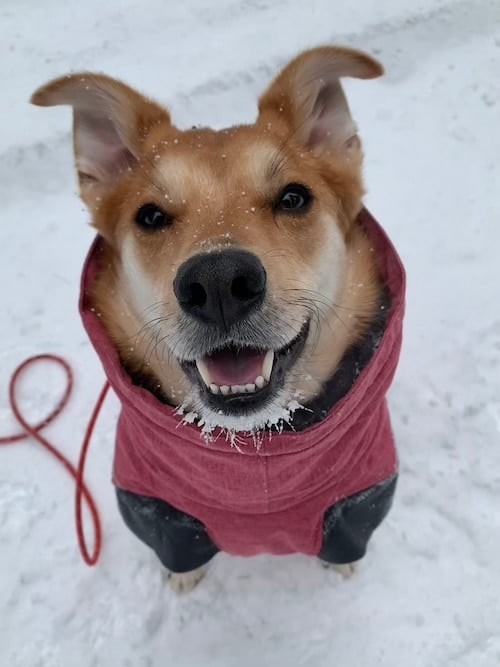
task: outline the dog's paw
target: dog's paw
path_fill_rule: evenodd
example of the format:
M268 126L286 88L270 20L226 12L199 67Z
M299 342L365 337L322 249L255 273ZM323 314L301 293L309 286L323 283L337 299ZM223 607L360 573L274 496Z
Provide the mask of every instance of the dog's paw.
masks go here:
M349 563L341 564L331 564L321 560L321 565L326 569L331 569L335 571L342 576L342 578L346 580L350 578L355 574L359 561Z
M357 566L357 562L351 562L353 563L339 564L333 565L333 569L345 579L351 578L356 572Z
M181 595L191 592L205 576L207 570L207 566L203 566L197 569L184 573L179 573L167 572L167 580L170 587L176 594Z

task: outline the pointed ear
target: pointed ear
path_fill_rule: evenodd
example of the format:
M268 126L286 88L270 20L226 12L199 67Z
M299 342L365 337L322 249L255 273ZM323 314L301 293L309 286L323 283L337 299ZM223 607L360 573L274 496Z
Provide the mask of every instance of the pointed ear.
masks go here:
M116 182L124 171L136 164L141 152L141 146L151 129L161 123L170 123L169 113L154 102L144 97L126 85L107 76L89 73L68 75L52 81L38 89L30 99L33 104L41 106L68 105L73 107L74 152L82 196L93 193L94 196Z
M322 47L305 52L291 62L283 69L260 99L259 104L260 116L278 115L297 139L310 148L318 152L328 152L348 156L360 153L360 144L357 134L357 128L351 116L347 102L339 80L342 76L366 79L374 78L383 74L383 68L375 59L359 51L348 48L336 47Z

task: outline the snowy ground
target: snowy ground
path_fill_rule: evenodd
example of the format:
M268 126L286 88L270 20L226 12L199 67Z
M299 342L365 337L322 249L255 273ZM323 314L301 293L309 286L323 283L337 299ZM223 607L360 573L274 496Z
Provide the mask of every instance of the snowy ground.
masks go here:
M49 433L75 461L87 416L104 378L77 317L76 300L80 266L92 236L76 194L71 160L69 111L35 109L26 104L31 91L49 78L73 69L96 69L118 76L169 104L179 125L202 123L220 126L253 118L256 97L277 67L302 48L324 42L348 43L374 52L388 67L384 81L349 83L347 87L367 150L368 205L392 235L407 266L409 282L405 348L391 396L393 420L401 457L401 478L395 509L378 533L357 576L348 582L302 557L241 559L218 556L209 576L189 598L175 598L163 584L155 558L121 525L109 480L116 402L108 400L92 447L87 477L97 496L104 520L105 546L98 569L86 569L76 550L72 515L73 487L62 471L37 445L25 444L0 449L0 667L168 667L333 667L498 667L500 663L500 335L499 279L500 207L500 3L496 0L440 1L255 0L82 2L3 0L0 5L0 196L0 291L3 316L0 335L0 432L14 428L6 406L6 388L12 368L28 354L50 351L66 355L76 367L77 385L73 404ZM44 371L24 388L24 403L33 417L56 399L61 378L57 371Z

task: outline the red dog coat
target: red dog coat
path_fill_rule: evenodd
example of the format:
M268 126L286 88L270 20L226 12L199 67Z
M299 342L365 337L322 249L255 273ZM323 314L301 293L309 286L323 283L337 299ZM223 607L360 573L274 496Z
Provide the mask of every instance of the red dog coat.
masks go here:
M264 435L258 449L252 437L238 437L237 449L222 436L207 443L196 425L183 423L174 408L161 402L151 393L134 385L124 368L98 317L88 306L87 292L99 269L100 238L94 242L83 270L80 310L86 330L100 358L109 381L120 400L122 407L117 429L114 465L114 483L122 489L161 500L202 521L215 544L222 550L237 555L248 556L261 553L286 554L298 552L315 556L321 548L323 517L326 510L340 500L369 488L396 473L397 459L385 396L396 368L400 352L404 306L405 276L402 264L387 235L365 209L359 216L369 236L379 262L379 269L390 293L391 309L382 339L375 353L346 396L336 403L324 420L302 431Z

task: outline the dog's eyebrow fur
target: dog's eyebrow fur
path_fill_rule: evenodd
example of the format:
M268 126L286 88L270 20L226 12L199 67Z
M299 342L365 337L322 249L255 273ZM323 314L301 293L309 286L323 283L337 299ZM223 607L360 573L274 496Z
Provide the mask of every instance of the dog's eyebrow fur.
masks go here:
M159 194L164 197L168 194L167 189L165 184L161 182L156 176L156 171L155 166L151 160L143 157L138 163L138 169L140 172Z
M287 163L292 156L292 151L288 148L286 139L276 151L267 168L266 172L266 176L268 180L274 179L285 167Z

